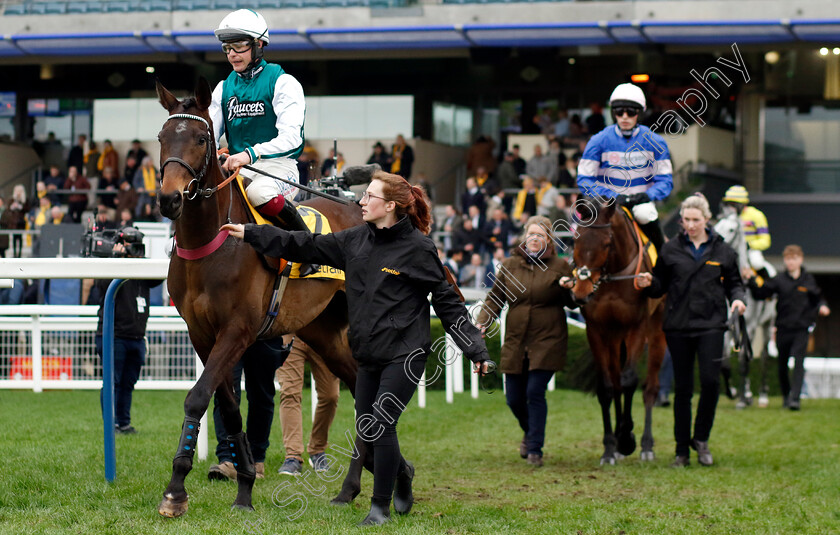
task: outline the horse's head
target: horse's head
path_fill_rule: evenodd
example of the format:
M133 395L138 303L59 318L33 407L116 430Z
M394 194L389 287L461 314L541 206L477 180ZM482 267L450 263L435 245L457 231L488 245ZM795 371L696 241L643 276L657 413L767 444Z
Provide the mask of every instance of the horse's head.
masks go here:
M714 227L715 231L720 235L727 244L732 245L740 235L742 225L739 217L737 213L731 213L731 214L721 217Z
M575 282L572 292L577 301L585 303L590 299L600 284L612 248L614 236L611 227L610 221L615 213L616 207L614 202L604 205L596 204L589 199L585 199L575 204L578 225L573 254Z
M161 147L161 190L158 197L161 213L168 218L174 220L178 219L182 213L185 193L188 199L193 199L204 185L214 167L218 165L216 158L213 128L208 112L211 101L211 90L207 81L202 77L197 84L194 98L186 98L181 102L158 81L156 85L159 101L170 114L158 136Z

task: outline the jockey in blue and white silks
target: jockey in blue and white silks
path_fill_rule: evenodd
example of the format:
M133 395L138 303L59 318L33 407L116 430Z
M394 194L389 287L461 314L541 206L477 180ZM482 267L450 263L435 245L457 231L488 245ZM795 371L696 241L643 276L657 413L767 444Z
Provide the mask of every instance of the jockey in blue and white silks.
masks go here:
M616 123L595 134L588 142L578 166L577 185L585 196L609 199L618 197L621 203L631 209L635 218L658 250L664 240L658 222L658 213L653 202L667 199L673 188L672 167L669 150L663 137L644 126L638 124L638 116L645 108L646 102L642 90L633 84L620 84L614 91L610 99L611 112Z

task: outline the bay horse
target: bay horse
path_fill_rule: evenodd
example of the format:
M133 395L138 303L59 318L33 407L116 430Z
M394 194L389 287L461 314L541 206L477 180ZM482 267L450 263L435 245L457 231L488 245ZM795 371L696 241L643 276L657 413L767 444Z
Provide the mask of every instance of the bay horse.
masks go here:
M651 270L650 254L641 245L634 222L613 201L603 206L586 199L575 204L579 221L573 252L575 283L572 291L577 301L586 303L581 309L586 322L586 332L598 374L597 393L602 412L604 432L603 440L604 452L599 463L611 465L636 450L636 440L633 432L632 399L639 382L636 368L646 343L648 344L647 374L644 387L645 423L641 446L641 460L654 461L652 425L652 409L658 393L658 375L667 347L662 327L664 304L662 299L648 299L635 286L635 274ZM616 426L612 427L610 411L611 404L615 405Z
M216 250L198 259L186 259L174 254L169 265L168 286L172 300L187 324L191 341L204 366L204 371L186 397L184 405L185 415L180 442L174 459L171 478L157 511L163 516L176 517L186 513L189 498L183 482L192 467L199 420L207 409L214 392L219 393L221 414L237 459L238 491L233 507L251 510L251 493L254 482L253 460L242 429L242 419L232 389L232 370L246 349L255 342L269 307L277 274L248 244L219 233L220 226L229 221L240 223L248 222L249 213L245 198L235 184L224 186L225 177L217 158L212 122L207 111L211 101L211 88L203 77L197 84L194 97L180 101L158 81L157 92L161 104L170 114L159 134L161 149L161 187L158 196L161 213L174 221L177 247L189 250L202 250L212 244L219 245ZM347 384L354 394L357 366L350 350L347 337L348 324L344 280L292 279L288 283L272 328L261 338L272 339L293 332L321 355L332 372ZM304 203L318 210L327 217L334 232L362 224L361 208L356 204L342 205L320 197ZM372 464L372 455L365 456L363 443L356 437L356 452L341 493L333 503L348 503L358 494L362 463Z

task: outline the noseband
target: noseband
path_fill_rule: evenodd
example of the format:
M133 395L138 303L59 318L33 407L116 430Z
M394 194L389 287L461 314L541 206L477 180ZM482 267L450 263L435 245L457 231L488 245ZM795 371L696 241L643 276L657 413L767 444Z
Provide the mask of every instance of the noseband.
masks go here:
M201 187L202 182L209 168L212 148L212 133L208 121L201 117L196 115L182 113L170 115L167 120L178 118L196 120L201 122L206 126L208 139L206 145L206 150L204 164L200 170L196 171L191 165L181 158L175 157L170 157L165 160L161 166L161 183L162 185L164 169L168 163L174 162L179 164L185 168L191 175L192 179L183 193L189 200L193 200L200 196L207 198L211 197L220 187L206 188ZM195 191L190 194L190 189L195 183Z

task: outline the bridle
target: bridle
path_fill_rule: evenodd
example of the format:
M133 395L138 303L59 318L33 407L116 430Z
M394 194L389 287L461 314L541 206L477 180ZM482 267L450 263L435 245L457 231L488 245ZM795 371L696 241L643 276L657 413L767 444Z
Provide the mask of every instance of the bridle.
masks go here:
M596 292L602 283L606 283L632 279L636 279L640 268L643 251L641 244L641 237L639 237L639 249L638 256L631 260L629 264L620 270L614 273L605 273L608 261L603 264L600 268L594 270L601 275L597 282L592 282L593 286L592 295ZM593 270L587 266L583 266L579 268L575 267L573 259L570 263L573 270L573 276L576 280L581 281L589 280L592 276ZM607 259L612 249L615 237L612 231L612 226L610 222L605 224L598 224L582 225L587 228L596 229L609 229L609 240L607 246ZM637 273L633 274L633 264L637 265Z
M213 138L209 122L205 119L196 115L181 113L170 115L167 120L178 118L196 120L201 122L205 125L207 137L205 156L203 167L197 171L187 162L181 158L175 157L170 157L165 160L161 166L161 183L162 185L164 169L166 165L173 162L181 165L189 172L192 178L183 193L190 202L200 196L203 198L210 198L214 193L228 184L235 176L235 174L219 184L213 187L202 188L202 181L205 177L210 167L213 143L212 142ZM195 183L195 189L193 193L189 192Z

